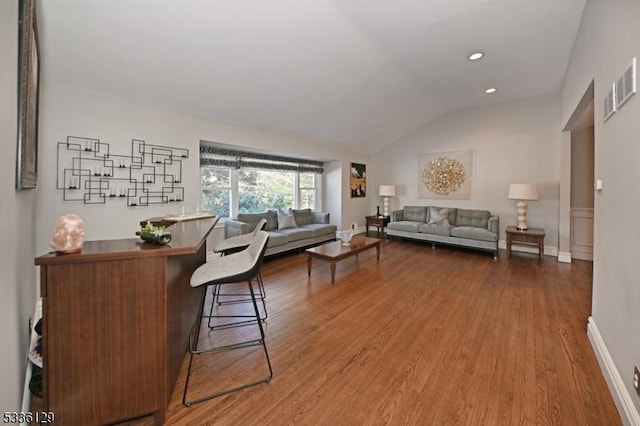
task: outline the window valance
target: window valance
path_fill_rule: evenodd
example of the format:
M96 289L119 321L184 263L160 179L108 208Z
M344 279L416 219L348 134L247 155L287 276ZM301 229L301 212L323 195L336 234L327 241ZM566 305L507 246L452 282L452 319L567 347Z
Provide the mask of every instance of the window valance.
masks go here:
M303 159L260 153L250 152L238 150L212 145L210 143L200 142L200 165L210 165L234 168L254 168L272 170L281 170L302 172L323 173L323 161Z

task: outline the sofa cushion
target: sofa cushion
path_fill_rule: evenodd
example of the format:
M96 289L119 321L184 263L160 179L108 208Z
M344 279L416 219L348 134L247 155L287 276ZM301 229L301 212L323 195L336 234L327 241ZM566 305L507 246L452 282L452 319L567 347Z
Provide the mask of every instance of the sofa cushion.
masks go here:
M313 233L312 230L303 228L288 228L286 229L281 229L277 231L277 232L282 234L286 236L289 242L297 241L308 238L311 238Z
M445 225L450 225L448 218L449 210L448 208L443 208L430 206L429 209L429 213L428 224Z
M451 230L454 226L449 225L447 220L447 224L424 224L419 227L419 232L421 233L437 235L448 237L451 235Z
M314 216L310 209L293 209L292 212L298 227L314 223Z
M423 206L405 206L403 209L403 221L423 222L423 223L427 222L427 207Z
M278 209L277 212L278 230L293 228L297 228L297 224L294 216L290 208L286 210Z
M267 221L263 230L270 231L278 229L277 212L274 210L270 210L262 213L238 213L236 221L247 223L252 225L250 229L254 228L256 223L264 217Z
M457 225L457 215L458 209L449 207L448 210L448 218L449 224L453 226Z
M265 230L267 230L267 226L270 230L277 230L278 223L277 220L277 210L268 210L267 215L267 223L265 226Z
M289 241L287 235L285 235L277 231L269 231L269 238L267 243L267 247L272 247L286 245Z
M298 228L308 229L312 231L312 236L317 237L326 235L333 234L337 231L337 227L335 225L325 224L313 223L311 224L304 225Z
M465 226L481 228L488 229L488 224L489 218L492 214L488 211L484 210L458 209L458 212L455 225L460 226Z
M390 222L387 226L387 228L401 231L412 232L418 232L420 227L423 223L414 221L407 221L405 220L403 221Z
M458 226L451 229L451 236L456 237L478 240L489 241L494 242L498 240L498 235L486 229L481 228L477 227L467 226Z

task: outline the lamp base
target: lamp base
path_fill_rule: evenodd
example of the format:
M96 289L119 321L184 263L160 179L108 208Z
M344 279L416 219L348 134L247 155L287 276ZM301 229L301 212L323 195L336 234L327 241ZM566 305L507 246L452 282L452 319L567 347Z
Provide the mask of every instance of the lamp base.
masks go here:
M516 228L521 231L523 231L528 229L527 217L527 205L525 201L522 200L517 203L517 211L518 215L517 217L518 221L517 226Z
M385 217L389 215L389 197L386 197L386 195L383 199L383 214Z

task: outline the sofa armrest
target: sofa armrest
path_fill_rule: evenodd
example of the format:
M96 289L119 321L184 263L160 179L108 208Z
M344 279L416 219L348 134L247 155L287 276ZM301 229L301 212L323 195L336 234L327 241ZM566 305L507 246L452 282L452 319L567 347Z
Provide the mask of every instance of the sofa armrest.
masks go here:
M229 219L225 221L225 238L228 238L240 235L249 233L251 230L251 225L247 223Z
M499 216L493 215L489 217L488 226L488 230L496 234L500 233L499 232Z
M402 210L391 211L391 221L402 221L403 219L403 215L404 211Z
M329 213L323 212L312 212L313 216L314 223L325 224L329 224L330 217Z

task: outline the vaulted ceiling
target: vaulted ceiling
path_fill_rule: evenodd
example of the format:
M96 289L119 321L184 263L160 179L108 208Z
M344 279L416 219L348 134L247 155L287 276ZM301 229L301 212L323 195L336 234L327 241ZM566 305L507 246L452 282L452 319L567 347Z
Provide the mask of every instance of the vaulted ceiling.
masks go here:
M38 8L44 84L67 85L132 101L166 108L201 118L258 129L323 140L363 152L372 152L411 134L445 112L559 91L586 0L142 0L116 1L94 0L41 0ZM476 50L486 55L474 63L466 58ZM488 86L499 89L492 96L483 93Z

